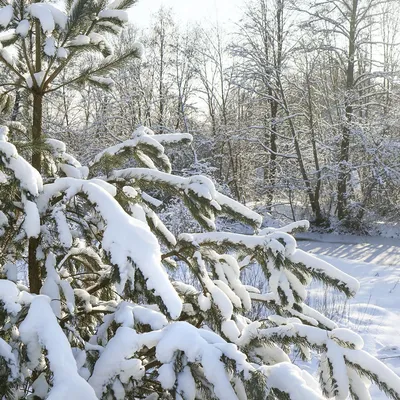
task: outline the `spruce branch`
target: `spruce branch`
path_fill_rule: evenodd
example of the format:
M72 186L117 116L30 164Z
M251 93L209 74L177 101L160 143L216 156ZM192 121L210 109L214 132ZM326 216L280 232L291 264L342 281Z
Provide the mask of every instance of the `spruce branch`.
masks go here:
M123 54L117 57L110 56L110 59L107 59L96 68L88 68L82 71L78 76L50 89L46 89L46 93L50 93L58 90L63 87L70 85L74 83L78 83L87 81L91 76L97 75L102 76L110 73L116 69L122 67L123 64L127 62L133 58L140 58L140 50L135 46L134 48L127 51ZM52 74L46 82L46 86L53 81L57 74Z
M120 0L116 3L118 4L112 9L122 10L126 10L130 8L137 3L137 0Z

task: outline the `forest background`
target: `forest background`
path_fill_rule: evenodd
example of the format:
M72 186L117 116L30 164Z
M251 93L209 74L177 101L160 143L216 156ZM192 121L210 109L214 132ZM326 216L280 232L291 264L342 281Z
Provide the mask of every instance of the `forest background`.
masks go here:
M400 143L399 138L399 49L398 45L399 5L392 1L352 1L338 0L329 2L272 0L255 0L242 5L237 12L239 19L228 24L181 22L179 10L160 8L146 23L146 27L133 27L123 32L121 38L107 44L119 50L138 40L146 47L146 59L140 63L131 63L113 75L114 83L105 94L103 88L85 87L78 97L73 87L54 92L45 105L44 134L64 140L73 153L87 160L104 147L127 140L138 125L148 126L157 133L190 132L194 138L192 152L179 149L170 154L177 170L186 175L204 173L218 182L220 190L240 201L272 212L274 216L294 220L306 218L328 230L347 230L365 233L378 230L377 221L396 221L399 210ZM15 119L22 100L15 102Z

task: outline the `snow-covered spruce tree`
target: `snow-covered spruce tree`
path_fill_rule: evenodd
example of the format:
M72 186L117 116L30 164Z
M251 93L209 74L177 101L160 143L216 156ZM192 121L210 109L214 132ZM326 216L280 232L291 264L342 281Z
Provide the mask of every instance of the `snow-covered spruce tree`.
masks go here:
M111 79L107 76L112 70L126 62L141 55L141 46L135 43L122 54L111 54L112 50L105 34L117 34L128 19L126 10L137 0L116 0L110 3L106 0L67 0L59 4L65 7L65 12L55 6L52 1L43 2L39 1L19 0L12 1L0 0L0 29L0 60L9 75L1 83L2 92L0 98L1 109L5 111L12 106L12 94L16 93L17 100L14 105L13 121L22 102L21 98L26 99L31 106L31 115L28 133L32 150L31 161L32 166L41 173L45 167L42 125L43 111L43 101L49 93L59 90L65 86L80 85L87 83L107 89L112 83ZM32 292L38 293L41 285L40 270L36 255L38 242L34 234L29 241L29 253L28 257L30 286ZM83 56L90 52L98 55L97 62L95 56L90 58L90 65Z
M32 123L25 128L14 119L0 129L0 399L7 399L222 399L346 399L349 394L356 399L369 399L368 382L373 381L393 399L400 399L400 379L380 362L363 351L362 339L356 334L341 328L305 304L306 288L311 279L318 279L350 296L357 290L358 282L331 266L298 249L290 231L307 226L302 223L275 229L259 230L261 216L216 191L212 181L202 176L185 177L173 176L163 145L190 142L189 134L157 135L143 127L133 133L131 140L104 150L86 167L65 151L64 143L44 136L41 130L41 107L47 93L65 84L88 81L107 86L108 80L102 75L119 66L121 60L137 56L141 49L136 44L128 54L106 58L96 66L92 65L66 82L58 82L59 72L73 63L83 50L104 50L106 41L101 32L114 30L127 19L124 10L132 1L116 1L111 4L100 1L76 1L66 4L66 14L47 2L1 2L0 23L7 31L0 36L2 44L13 46L11 51L2 48L0 59L9 70L10 82L4 82L3 106L12 102L8 95L14 89L33 98ZM182 198L194 217L204 228L204 233L172 235L155 214L161 202L157 198L164 191ZM254 235L215 232L214 219L221 214L233 215L254 228ZM269 285L268 293L261 293L241 282L241 272L254 263L261 265ZM320 359L320 386L314 378L291 363L289 355L295 347L306 360L313 351ZM253 302L262 302L271 314L265 321L252 321L245 317ZM191 273L195 286L172 281L167 272L178 267ZM33 144L16 141L17 130L32 139ZM19 154L16 146L34 153L30 162ZM19 272L27 269L26 283Z

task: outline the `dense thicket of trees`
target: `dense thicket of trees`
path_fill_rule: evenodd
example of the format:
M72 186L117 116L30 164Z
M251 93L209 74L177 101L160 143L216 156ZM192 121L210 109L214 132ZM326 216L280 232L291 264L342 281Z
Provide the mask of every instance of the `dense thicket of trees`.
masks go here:
M66 141L85 161L100 148L129 138L134 128L141 124L149 126L157 133L186 131L193 134L196 167L216 179L226 192L242 202L254 202L284 213L290 218L308 217L318 225L335 226L340 221L340 226L357 230L363 229L372 218L392 219L398 214L400 167L398 84L399 58L399 11L397 2L372 0L339 0L332 2L273 0L249 0L243 10L243 15L228 34L217 24L181 26L171 10L161 9L154 13L150 26L141 32L132 27L123 32L120 40L109 39L102 47L124 51L132 41L140 40L146 48L146 60L140 64L128 63L125 68L113 74L114 86L105 94L101 88L81 87L79 97L67 86L49 96L44 108L44 128L47 133ZM175 151L169 155L177 162L177 168L190 167L191 152ZM22 119L21 110L14 106L13 119ZM86 63L93 61L88 53Z
M278 204L286 204L292 218L303 213L318 224L334 224L338 219L343 227L362 229L372 216L389 219L397 215L399 195L399 151L398 62L398 3L373 0L340 0L333 2L290 2L286 0L252 0L247 3L242 18L228 35L219 25L181 27L170 10L162 9L155 13L150 27L143 32L131 29L123 33L122 40L114 46L124 48L134 39L140 39L146 47L146 61L139 65L129 65L114 75L114 88L106 95L95 89L85 89L78 100L66 90L54 96L47 119L53 123L46 128L72 144L78 152L82 138L91 137L90 151L95 151L100 145L114 143L127 138L138 124L148 125L159 133L187 131L193 134L197 162L238 200L246 202L254 201L272 208Z

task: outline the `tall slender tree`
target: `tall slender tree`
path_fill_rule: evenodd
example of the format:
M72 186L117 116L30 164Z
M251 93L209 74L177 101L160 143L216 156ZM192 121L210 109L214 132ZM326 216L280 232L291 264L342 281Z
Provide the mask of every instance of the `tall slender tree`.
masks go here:
M341 120L341 136L339 147L337 182L337 215L340 221L348 217L348 201L350 194L348 187L348 182L351 170L350 144L357 128L357 117L355 107L358 101L357 95L361 76L357 75L357 63L362 52L362 46L371 41L366 34L371 27L376 21L376 16L380 11L378 7L382 2L378 0L335 0L328 3L312 2L306 2L301 11L310 17L306 25L312 27L315 34L326 32L339 38L337 42L344 42L345 46L323 46L328 51L339 53L340 69L344 73L343 80L343 105L339 111Z

